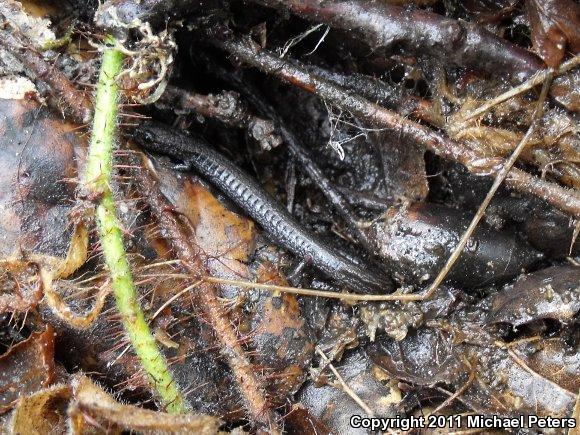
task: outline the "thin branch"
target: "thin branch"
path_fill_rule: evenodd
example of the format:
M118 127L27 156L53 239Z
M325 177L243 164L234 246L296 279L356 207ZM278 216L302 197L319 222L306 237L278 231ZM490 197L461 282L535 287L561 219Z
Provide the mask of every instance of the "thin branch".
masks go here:
M399 294L377 295L363 295L351 293L336 293L336 292L276 285L270 284L259 283L206 276L203 280L217 284L229 285L244 288L250 288L274 292L278 292L294 294L312 297L323 297L348 301L357 302L367 301L368 302L395 301L412 301L423 300L425 296L417 294Z
M424 145L431 151L444 158L456 161L464 165L473 173L485 175L494 171L494 167L490 167L490 163L494 163L496 167L505 165L505 160L501 158L490 160L470 149L436 131L408 119L356 95L351 94L340 87L313 74L297 62L288 62L265 50L259 50L250 41L238 38L224 39L214 34L210 41L241 60L268 74L273 75L318 96L327 102L348 111L363 121L375 126L380 127ZM575 216L580 216L580 195L576 192L541 179L517 168L512 169L504 182L508 187L522 192L536 195L561 210Z

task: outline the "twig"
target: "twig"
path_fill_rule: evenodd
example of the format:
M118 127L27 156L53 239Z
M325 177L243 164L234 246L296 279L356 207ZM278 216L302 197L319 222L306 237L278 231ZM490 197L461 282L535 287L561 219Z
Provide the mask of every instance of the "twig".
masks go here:
M190 274L196 281L203 279L207 283L200 283L194 295L199 300L199 306L207 316L209 324L213 327L216 339L219 341L221 349L232 371L245 408L251 420L264 428L268 428L271 433L280 433L276 423L278 418L266 396L266 390L261 380L243 348L223 305L219 300L216 288L208 284L209 280L204 276L206 268L203 260L186 235L181 224L171 212L171 208L167 201L156 185L148 169L142 166L133 171L139 188L142 192L151 211L160 226L164 230L163 234L181 261L181 267Z
M201 95L172 86L168 86L156 103L158 107L174 110L178 113L194 111L203 116L216 118L225 124L246 129L249 135L259 143L262 149L269 150L281 144L281 138L275 134L273 122L269 120L263 119L249 113L240 100L235 92L225 92L215 95Z
M562 64L557 70L545 69L539 72L526 81L504 93L487 101L476 109L465 116L461 121L465 122L486 112L495 106L504 102L515 96L524 92L544 82L551 73L555 77L560 75L580 65L580 55L577 55Z
M201 281L198 281L193 284L188 286L179 292L174 295L162 304L158 309L151 317L152 320L156 318L161 312L184 294L192 290L198 286ZM184 276L188 277L190 276L186 275Z
M475 379L476 375L476 370L472 369L469 376L468 380L458 389L450 396L443 402L433 410L430 414L435 414L441 410L445 409L448 406L456 399L472 384Z
M31 43L22 35L17 36L13 33L4 30L0 30L0 44L16 57L25 66L25 73L33 80L40 80L48 85L51 91L53 97L57 103L64 102L64 111L71 116L74 121L80 124L85 124L89 122L92 116L92 105L90 101L82 92L75 88L65 75L54 66L47 63L44 59L41 54L34 50Z
M443 281L460 256L483 216L492 199L502 183L506 178L508 174L531 138L543 113L543 107L552 78L550 74L545 79L541 94L537 102L537 106L533 115L531 123L527 131L511 155L496 176L494 182L463 235L444 266L428 289L425 294L426 298L430 297L437 289Z
M340 384L343 391L355 401L367 415L369 417L374 417L375 413L370 408L348 385L334 366L324 353L319 346L316 346L316 350L324 361L327 366L333 373Z
M310 73L298 63L282 60L266 50L258 50L251 42L241 39L221 39L214 34L210 41L243 61L267 73L271 74L318 96L329 103L348 111L353 115L370 124L380 127L424 145L430 150L441 157L459 162L465 166L472 172L479 174L490 170L482 165L485 161L480 154L437 132L377 105L359 96L350 94L343 89ZM538 178L513 167L504 183L509 187L522 192L536 195L559 209L575 216L580 216L580 195L572 190L568 190L557 185ZM497 158L494 162L502 166L505 159Z
M118 88L116 78L122 68L123 56L120 51L109 46L103 52L101 69L97 89L91 141L89 147L82 191L90 198L98 200L95 213L101 246L109 272L117 307L125 329L138 356L149 378L169 412L180 413L187 411L188 407L171 375L164 357L160 351L139 305L137 293L123 243L123 235L117 216L116 209L110 186L112 178L112 155L116 129ZM108 38L108 43L114 43L113 38Z

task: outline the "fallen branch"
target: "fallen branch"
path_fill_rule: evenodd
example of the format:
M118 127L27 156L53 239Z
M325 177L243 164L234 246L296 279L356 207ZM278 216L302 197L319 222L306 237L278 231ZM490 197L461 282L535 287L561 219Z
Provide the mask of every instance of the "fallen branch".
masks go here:
M297 62L288 62L265 50L259 50L249 41L238 38L224 39L214 35L211 41L240 60L267 73L275 76L318 96L327 102L349 112L363 121L377 127L383 128L412 141L423 144L432 152L446 159L457 161L465 166L473 173L481 175L490 175L505 164L505 160L501 158L487 159L470 149L436 131L408 119L356 95L350 94L340 87L312 74ZM522 192L535 195L563 211L575 216L580 216L580 195L575 191L566 189L553 183L543 180L517 168L513 168L505 180L506 186Z
M520 82L528 78L538 70L544 68L544 64L538 56L497 36L475 23L455 20L420 9L411 10L384 2L365 0L253 0L257 3L280 10L289 11L302 17L324 23L354 35L374 49L385 47L401 46L410 53L427 54L445 63L480 70L492 75L502 74Z

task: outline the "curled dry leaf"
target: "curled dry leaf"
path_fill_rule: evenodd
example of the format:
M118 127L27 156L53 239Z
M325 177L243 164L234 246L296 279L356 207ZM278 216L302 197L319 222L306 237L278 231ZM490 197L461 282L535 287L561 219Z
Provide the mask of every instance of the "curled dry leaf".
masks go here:
M7 433L16 434L64 433L79 434L95 433L104 430L110 434L119 434L129 431L145 434L157 434L161 433L182 434L192 433L205 434L217 434L221 423L217 418L200 414L173 415L119 403L108 393L83 374L76 374L71 378L70 382L49 387L20 398L10 418L5 421L4 427Z
M10 418L6 421L5 428L8 433L17 434L66 433L67 427L67 416L66 412L71 393L71 389L68 385L58 384L48 388L44 388L39 391L20 398Z
M74 432L80 434L90 430L92 426L99 422L107 423L121 430L135 431L145 434L156 434L160 433L183 434L193 433L205 435L212 435L218 433L220 422L217 418L198 414L188 414L178 415L148 410L135 406L122 404L117 401L109 394L84 375L75 375L71 381L72 391L72 400L69 411Z

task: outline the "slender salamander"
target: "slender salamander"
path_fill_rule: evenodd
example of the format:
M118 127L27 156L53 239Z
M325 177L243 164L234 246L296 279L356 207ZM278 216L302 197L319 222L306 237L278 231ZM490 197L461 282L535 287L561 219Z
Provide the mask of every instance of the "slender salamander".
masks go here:
M393 285L389 278L381 275L368 268L358 265L305 229L272 197L252 178L215 150L201 137L187 135L162 124L148 121L135 130L134 137L145 149L166 155L183 162L185 167L191 170L195 170L218 188L240 207L266 231L273 240L300 258L311 258L314 266L338 283L360 293L386 293L393 290Z

